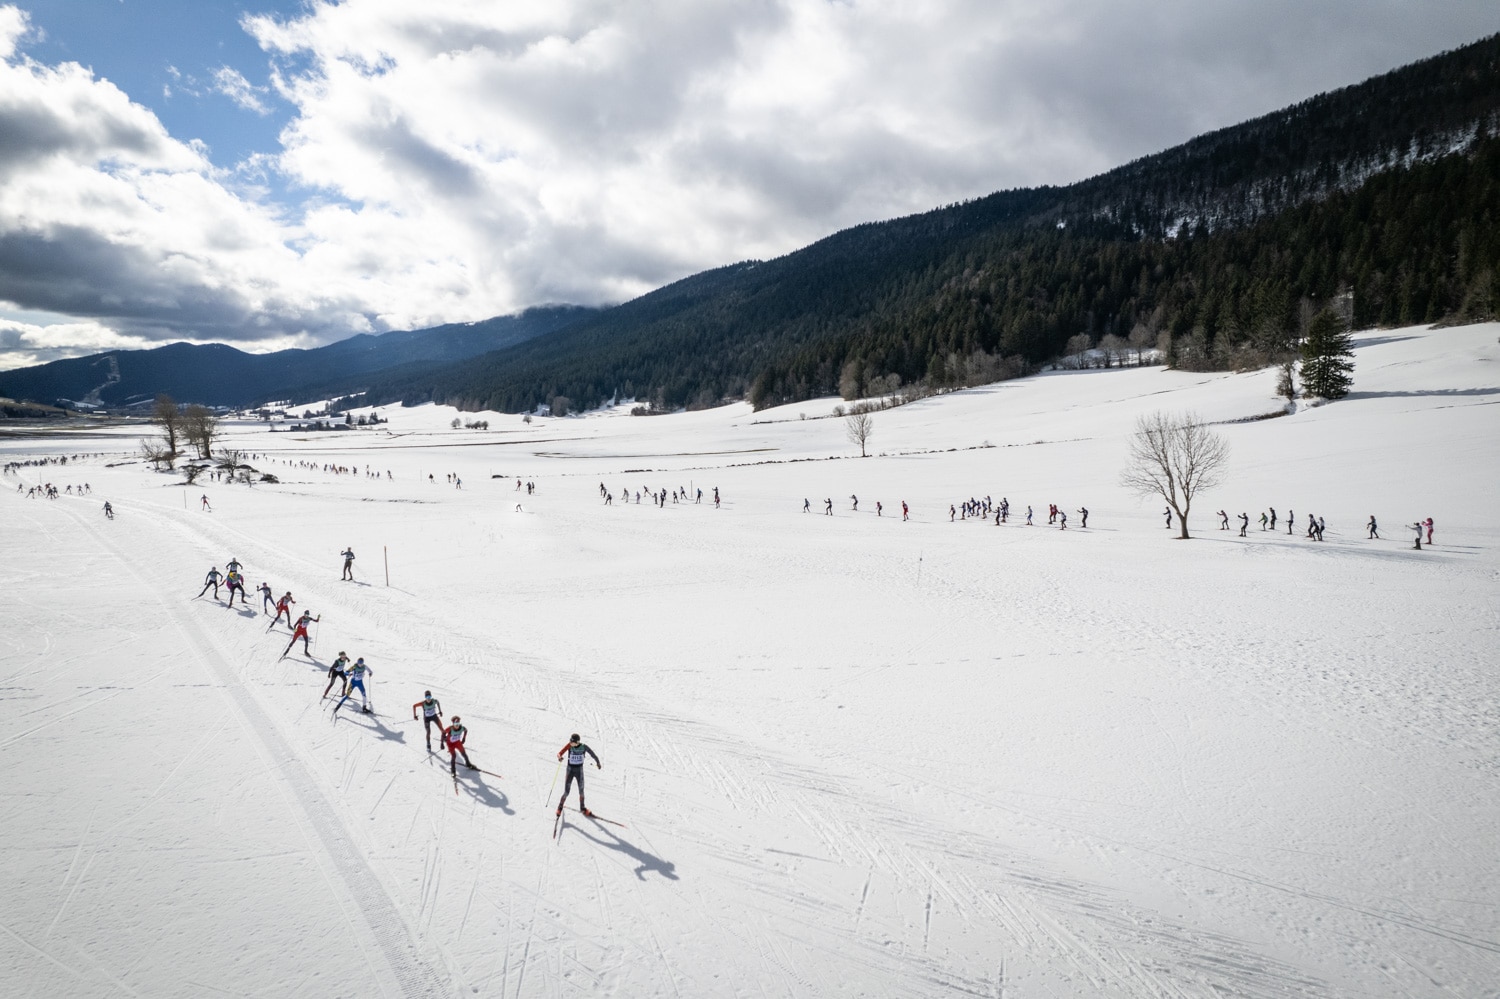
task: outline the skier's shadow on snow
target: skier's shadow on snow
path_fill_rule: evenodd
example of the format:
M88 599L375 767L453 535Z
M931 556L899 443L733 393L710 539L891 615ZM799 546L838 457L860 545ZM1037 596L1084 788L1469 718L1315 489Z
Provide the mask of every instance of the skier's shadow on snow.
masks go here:
M504 793L485 784L482 776L471 772L465 777L460 779L459 784L461 788L478 801L489 807L498 808L507 815L515 815L515 811L509 807L508 800Z
M394 730L384 725L375 714L367 714L357 709L347 716L348 720L358 722L368 721L368 725L364 726L376 733L382 740L405 744L405 734Z
M241 617L252 619L256 618L260 616L258 612L248 607L242 605L237 612Z
M638 879L644 881L646 872L655 872L670 880L676 881L680 878L675 872L675 864L647 852L622 838L609 827L601 823L595 823L596 830L610 838L607 840L594 836L588 829L573 822L567 822L566 826L575 829L584 837L600 845L624 854L638 864L634 872Z
M458 782L459 786L473 798L486 806L499 809L508 815L516 815L515 811L509 806L508 798L504 793L485 784L482 775L477 771L465 770L461 778ZM428 762L437 770L446 775L451 775L451 770L443 766L440 758L429 752Z

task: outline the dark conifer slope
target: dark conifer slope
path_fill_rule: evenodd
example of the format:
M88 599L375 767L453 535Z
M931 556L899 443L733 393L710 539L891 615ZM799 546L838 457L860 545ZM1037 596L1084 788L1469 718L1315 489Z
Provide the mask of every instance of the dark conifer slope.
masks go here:
M1254 363L1286 353L1312 306L1352 293L1354 320L1361 325L1483 318L1500 308L1500 151L1491 136L1500 126L1500 35L1192 141L1069 187L1016 190L906 218L855 227L781 258L704 272L587 319L554 336L411 377L371 379L369 401L439 401L470 409L527 410L565 395L577 406L593 406L615 396L645 398L662 407L709 405L745 395L759 407L871 384L890 375L939 387L973 379L975 373L1012 371L1059 354L1071 336L1137 335L1138 342L1166 334L1175 363L1199 368Z

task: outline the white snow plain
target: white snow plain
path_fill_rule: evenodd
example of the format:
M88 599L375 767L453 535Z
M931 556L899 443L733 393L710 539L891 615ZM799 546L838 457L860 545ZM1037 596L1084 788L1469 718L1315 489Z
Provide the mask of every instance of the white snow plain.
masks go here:
M1274 372L1191 374L1152 368L1060 373L970 390L876 413L871 456L861 460L827 399L754 414L745 406L641 419L620 411L532 422L488 413L491 430L451 430L445 408L385 409L388 426L337 434L268 433L263 424L231 424L225 439L281 485L181 484L132 460L140 431L64 431L0 439L0 461L95 453L65 465L24 466L0 488L0 831L0 994L18 996L768 996L1471 997L1500 995L1500 345L1495 325L1359 333L1354 394L1283 418L1236 422L1278 411ZM1195 409L1231 442L1228 477L1194 505L1190 542L1163 528L1162 503L1130 496L1117 483L1134 417L1152 409ZM263 612L196 596L206 570L232 558L321 618L310 659ZM504 777L447 772L410 709L428 688L469 726L473 762ZM604 761L587 769L588 806L623 826L585 819L574 795L554 841L556 753L576 730ZM375 718L318 699L340 649L370 662ZM1011 501L1012 522L949 521L948 505L983 495ZM92 485L91 496L28 500L17 484ZM1435 545L1415 552L1407 523L1433 516ZM647 490L680 488L705 500L651 505ZM1325 542L1302 537L1307 513L1327 519ZM355 548L357 581L339 581L343 547ZM1049 502L1069 511L1069 530L1045 526ZM1274 505L1279 531L1260 531L1258 515Z

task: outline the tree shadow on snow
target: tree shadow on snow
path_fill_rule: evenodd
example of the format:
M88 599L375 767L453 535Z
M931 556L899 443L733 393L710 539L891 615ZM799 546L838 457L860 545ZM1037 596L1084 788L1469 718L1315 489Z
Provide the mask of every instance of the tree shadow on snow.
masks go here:
M574 822L569 822L565 817L564 828L574 829L585 838L595 843L623 854L639 865L633 871L639 880L645 881L645 873L653 872L673 881L679 880L674 864L645 851L622 838L613 831L613 827L594 819L595 830L609 838L604 839L594 835L585 827Z
M1345 398L1350 400L1386 398L1455 397L1500 395L1500 387L1488 387L1484 388L1452 389L1371 391L1350 391Z

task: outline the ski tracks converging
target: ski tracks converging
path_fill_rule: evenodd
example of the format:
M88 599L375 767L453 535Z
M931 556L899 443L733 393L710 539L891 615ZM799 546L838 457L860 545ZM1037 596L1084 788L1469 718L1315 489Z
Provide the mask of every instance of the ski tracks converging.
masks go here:
M82 515L74 516L78 523L93 534L99 544L114 552L123 567L135 577L144 593L149 593L198 654L201 666L213 676L249 732L258 740L269 769L279 777L282 789L297 803L297 810L306 821L304 833L311 844L316 844L319 864L332 890L345 900L354 945L364 947L372 940L376 948L369 958L388 967L389 974L375 976L390 995L404 997L438 997L451 992L430 966L402 916L375 874L351 845L348 832L307 766L265 709L232 668L234 648L212 633L152 576L135 568L133 557Z

